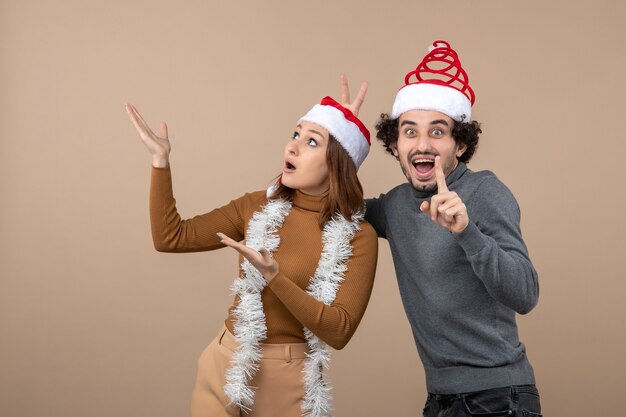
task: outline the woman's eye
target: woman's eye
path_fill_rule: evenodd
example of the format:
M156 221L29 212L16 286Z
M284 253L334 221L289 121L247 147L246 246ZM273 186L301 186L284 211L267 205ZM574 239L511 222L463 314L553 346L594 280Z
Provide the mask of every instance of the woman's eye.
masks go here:
M308 143L309 146L316 147L318 145L317 141L313 139L309 139L307 143Z
M299 134L298 132L294 132L292 136L292 140L293 139L295 140L299 138Z

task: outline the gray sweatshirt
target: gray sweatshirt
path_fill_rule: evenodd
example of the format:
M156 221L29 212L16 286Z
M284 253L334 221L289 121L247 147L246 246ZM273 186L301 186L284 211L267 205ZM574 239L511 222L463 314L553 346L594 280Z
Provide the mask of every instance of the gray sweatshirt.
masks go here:
M428 392L439 394L453 394L514 385L535 384L533 370L527 359L525 349L518 337L515 313L526 314L537 304L539 290L537 277L521 235L519 206L509 189L490 171L472 172L461 162L446 180L450 190L458 194L467 207L470 223L462 233L455 235L435 223L418 208L435 193L417 192L408 182L375 199L367 200L366 217L380 236L389 241L402 300L425 371Z

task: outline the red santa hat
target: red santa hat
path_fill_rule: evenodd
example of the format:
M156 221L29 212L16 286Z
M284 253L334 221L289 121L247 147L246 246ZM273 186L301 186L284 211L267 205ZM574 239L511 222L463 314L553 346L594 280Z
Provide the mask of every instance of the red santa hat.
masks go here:
M456 51L451 48L448 42L441 40L437 40L429 47L429 51L414 71L407 73L405 77L405 84L397 94L392 109L391 118L396 119L403 113L410 110L434 110L445 114L457 122L469 122L471 118L471 109L475 99L474 91L470 86L467 74L462 67ZM409 80L415 75L415 80Z
M316 105L298 120L315 123L327 129L332 136L337 140L348 153L356 166L357 170L360 166L369 152L370 146L370 133L361 121L348 109L344 107L332 98L328 96L322 99L320 103Z

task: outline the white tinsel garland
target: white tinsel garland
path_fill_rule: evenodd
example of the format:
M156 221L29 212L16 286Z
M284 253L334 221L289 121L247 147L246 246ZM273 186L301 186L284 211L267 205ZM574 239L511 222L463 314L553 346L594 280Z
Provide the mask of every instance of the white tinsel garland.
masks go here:
M323 249L317 269L307 289L307 293L328 306L332 303L343 280L347 267L346 262L352 254L351 240L360 229L359 223L363 220L362 214L353 217L351 222L347 220L342 216L337 214L333 219L326 224L323 233ZM301 408L304 414L311 417L326 417L331 409L331 388L325 380L324 371L329 365L331 357L331 350L329 346L305 327L304 331L309 347L309 354L304 366L305 397Z
M250 410L253 404L254 392L249 383L259 368L259 362L263 355L260 341L266 338L267 330L261 296L261 292L267 283L258 270L245 258L242 264L242 277L236 278L230 289L241 299L233 312L235 337L239 346L232 359L231 367L226 374L227 383L224 390L231 402L244 410ZM318 266L306 292L329 306L334 300L347 268L346 263L352 253L351 240L360 229L359 223L364 219L360 213L349 221L338 214L326 224L322 234L323 248ZM330 362L331 351L327 344L317 337L308 328L303 329L309 348L303 371L304 375L305 396L302 406L303 413L309 417L326 417L331 409L330 387L325 380L324 373ZM282 225L291 208L291 203L283 200L270 200L260 212L255 212L249 223L246 245L256 250L263 248L275 253L281 240L276 232Z
M242 266L242 277L236 278L231 288L234 294L239 296L240 300L233 312L234 324L234 335L239 345L237 351L233 355L231 365L226 374L226 383L224 390L232 403L245 410L250 410L253 403L254 391L249 387L249 383L259 367L259 362L262 357L262 350L259 342L266 338L267 330L261 297L261 293L266 284L264 277L245 257ZM281 242L277 232L291 208L291 203L283 200L273 200L267 203L262 211L255 212L248 225L248 231L246 245L256 250L264 248L271 252L275 252Z

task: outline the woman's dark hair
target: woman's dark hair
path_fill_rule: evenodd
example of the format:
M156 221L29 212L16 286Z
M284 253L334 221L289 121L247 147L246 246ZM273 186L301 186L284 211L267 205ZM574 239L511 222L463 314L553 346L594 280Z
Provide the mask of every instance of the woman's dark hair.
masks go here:
M345 218L350 220L352 216L364 210L363 190L362 186L358 178L356 166L347 152L339 142L330 134L326 155L326 160L329 172L329 189L328 194L324 199L324 205L320 213L319 224L321 229L330 221L334 214L338 212ZM276 189L272 194L271 199L283 199L292 200L295 190L282 184L279 176L276 181Z
M480 125L477 121L473 121L466 123L453 121L453 125L451 133L457 144L466 144L466 151L457 159L462 162L468 163L474 154L478 147L479 135L482 131ZM398 136L398 119L392 119L387 113L382 113L375 127L377 131L376 137L383 142L386 151L393 155L391 147L397 142Z

